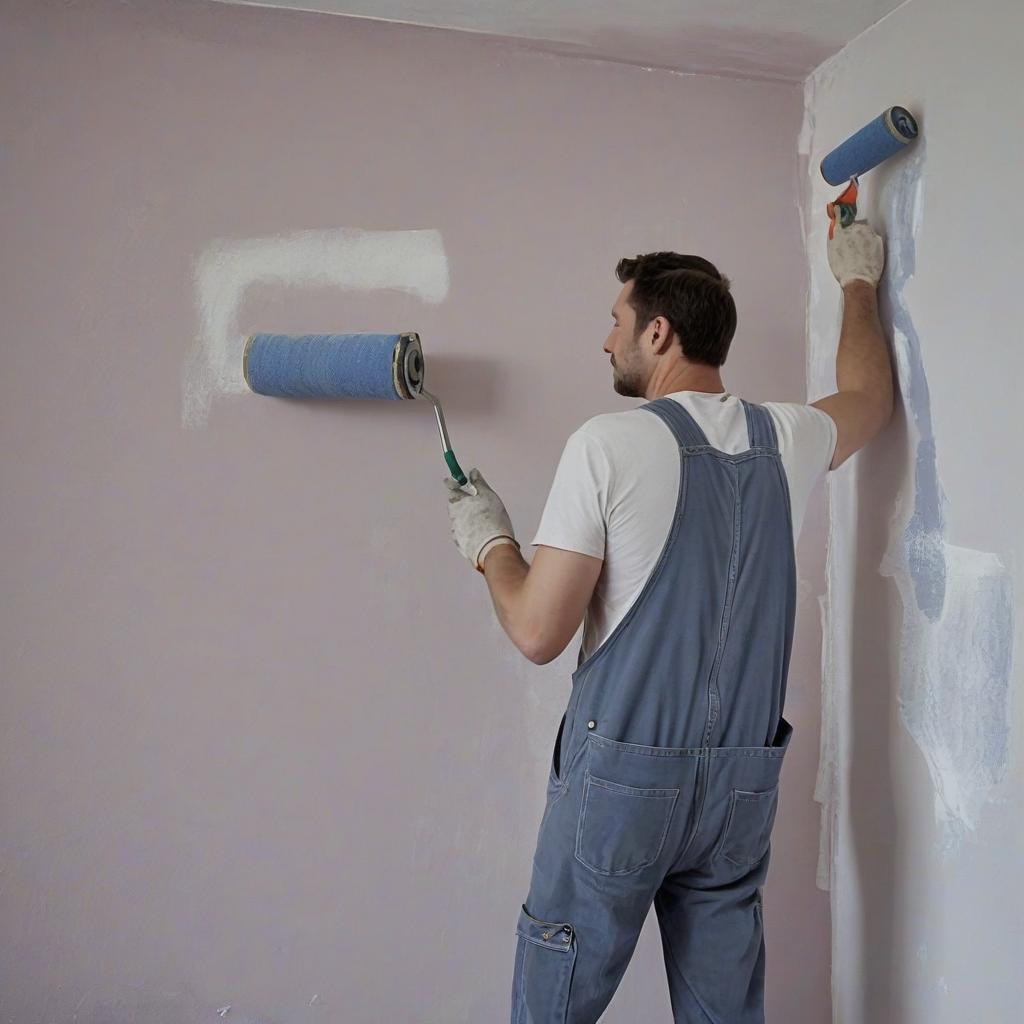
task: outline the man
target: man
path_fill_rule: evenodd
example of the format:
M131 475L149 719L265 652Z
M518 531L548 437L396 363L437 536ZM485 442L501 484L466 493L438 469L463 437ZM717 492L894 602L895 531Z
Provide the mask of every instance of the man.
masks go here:
M558 656L587 617L571 694L555 740L529 892L519 912L512 996L512 1024L594 1024L611 999L628 964L652 901L658 915L674 1019L685 1024L762 1024L765 944L760 893L767 873L781 768L793 727L782 716L796 605L795 547L808 494L826 469L835 469L879 432L892 414L890 356L877 314L876 291L884 261L882 239L864 222L855 222L828 241L828 261L843 290L844 314L837 359L838 392L812 404L747 402L725 391L720 374L737 322L728 279L701 257L658 252L620 261L615 272L623 285L611 311L615 323L605 343L618 393L648 400L638 408L592 417L567 440L537 533L532 566L523 561L505 506L475 468L470 473L471 494L447 477L452 534L459 549L485 576L498 618L514 643L533 663L544 664Z

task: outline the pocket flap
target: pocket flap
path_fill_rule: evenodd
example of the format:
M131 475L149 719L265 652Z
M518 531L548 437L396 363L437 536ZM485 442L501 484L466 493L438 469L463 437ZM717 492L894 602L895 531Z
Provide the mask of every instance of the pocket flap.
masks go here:
M556 922L542 920L531 915L523 904L520 911L517 929L517 933L526 939L539 945L565 952L572 948L573 926L567 922Z

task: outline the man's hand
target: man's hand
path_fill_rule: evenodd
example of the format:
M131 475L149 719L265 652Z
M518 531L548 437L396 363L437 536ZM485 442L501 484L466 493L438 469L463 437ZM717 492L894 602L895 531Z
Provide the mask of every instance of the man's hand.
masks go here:
M855 221L844 229L837 218L833 237L827 241L827 254L830 267L839 284L843 286L854 280L864 280L876 288L881 277L884 266L884 247L882 238L872 229L866 220Z
M469 471L469 480L474 492L464 491L452 477L445 477L444 482L450 491L448 508L453 539L460 552L474 568L480 570L479 555L488 542L498 537L507 537L518 547L512 524L502 501L486 482L475 467Z

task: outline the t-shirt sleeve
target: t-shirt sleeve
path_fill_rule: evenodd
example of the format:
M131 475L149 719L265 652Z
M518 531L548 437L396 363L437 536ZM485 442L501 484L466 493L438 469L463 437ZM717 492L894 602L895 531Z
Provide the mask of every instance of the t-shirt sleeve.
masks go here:
M532 546L544 545L582 553L604 559L610 471L610 463L601 441L583 426L570 435L564 447Z
M837 426L832 417L823 410L810 405L799 403L770 403L763 403L769 407L781 435L778 440L781 450L791 458L794 465L811 483L827 472L833 457L837 441Z
M807 501L816 484L827 472L832 460L837 439L837 427L831 416L819 408L800 403L775 403L765 402L765 406L773 417L790 495L790 504L795 536L801 533Z

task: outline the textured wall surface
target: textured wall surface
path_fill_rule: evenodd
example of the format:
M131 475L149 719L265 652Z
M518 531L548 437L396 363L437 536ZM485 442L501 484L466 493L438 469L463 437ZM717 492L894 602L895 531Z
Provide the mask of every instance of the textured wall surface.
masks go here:
M497 623L484 582L451 544L438 436L430 406L413 403L304 404L239 394L230 347L245 332L419 331L460 463L479 467L505 501L521 538L532 536L565 437L591 414L636 404L613 393L605 341L619 257L667 247L707 255L732 276L741 324L725 372L728 389L756 400L803 400L805 277L797 198L801 89L566 59L491 40L335 17L190 2L14 0L0 11L0 198L4 371L0 378L3 549L0 948L0 1019L108 1024L205 1022L228 1005L227 1021L464 1024L506 1019L518 909L525 895L549 758L578 644L542 668L523 659ZM809 510L800 547L801 600L786 713L794 725L765 899L771 1020L828 1018L828 895L816 888L819 643L818 591L823 585L823 488ZM653 914L607 1021L669 1020L659 938Z
M1001 197L1013 195L1024 152L1019 131L1019 41L1024 35L1024 13L1018 4L987 0L968 9L913 0L815 71L806 84L806 112L800 147L806 162L804 213L811 273L809 387L812 398L832 391L840 295L825 258L826 202L842 190L825 185L817 164L842 139L895 103L914 111L923 133L911 149L862 177L859 210L887 240L887 264L880 290L880 311L892 342L898 398L893 421L873 443L828 478L829 528L821 759L817 795L824 805L819 881L832 886L835 1021L945 1024L964 1020L1009 1021L1020 1017L1019 951L1024 932L1024 889L1018 876L1024 848L1019 657L1020 527L1024 514L1018 385L1023 371L1018 295L1020 206Z

